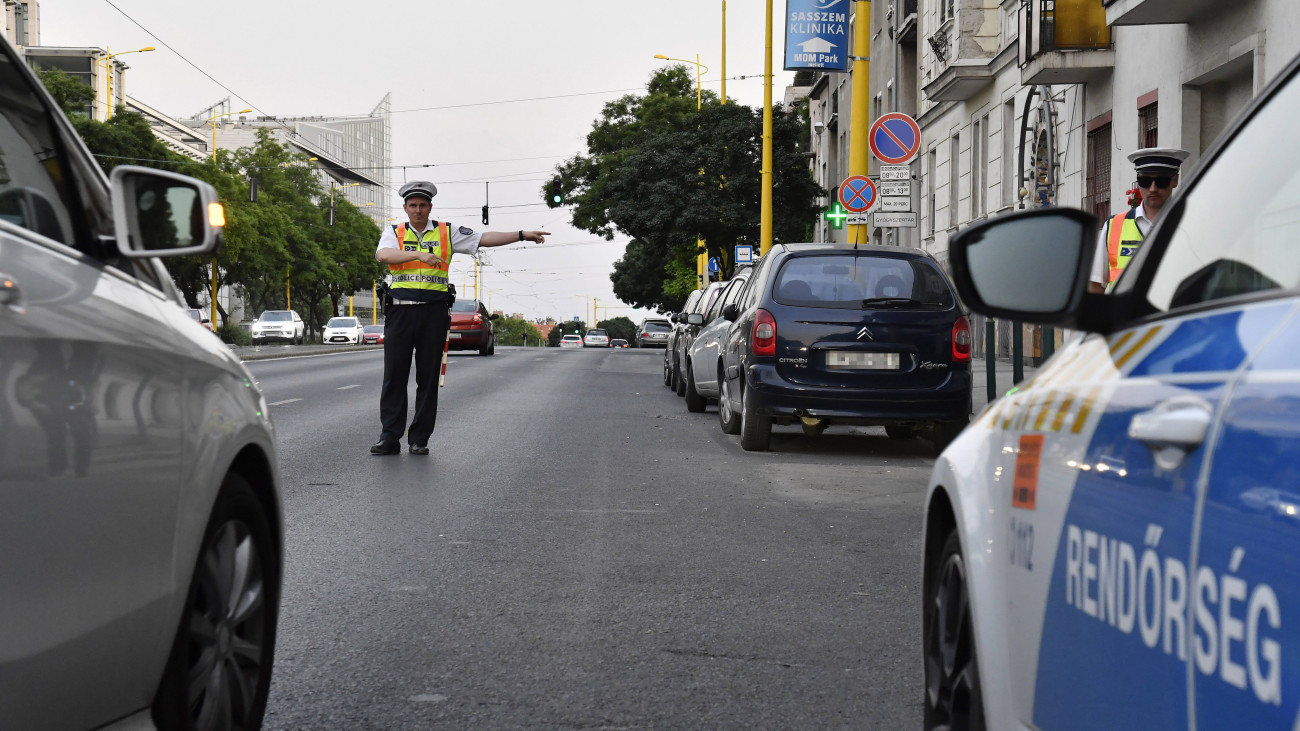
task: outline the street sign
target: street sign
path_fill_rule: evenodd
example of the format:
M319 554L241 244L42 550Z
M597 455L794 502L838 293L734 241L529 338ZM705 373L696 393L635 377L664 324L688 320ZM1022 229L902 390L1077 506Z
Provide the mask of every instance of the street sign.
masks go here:
M848 29L849 0L788 0L787 5L784 64L784 70L815 69L840 72L847 71L849 64L850 40Z
M892 112L880 116L871 127L868 136L869 145L872 152L881 162L893 165L910 162L918 153L921 142L919 126L909 115Z
M865 176L859 175L847 177L839 188L839 198L845 209L852 213L865 213L875 206L878 200L875 184Z
M720 266L719 261L717 257L709 257L708 267L710 274L717 274L720 270Z
M878 192L882 197L897 196L910 196L911 192L911 185L907 182L884 182L877 184Z
M854 215L850 215L846 217L846 223L849 225L870 225L871 221L871 216L867 214L856 214Z
M879 178L883 181L909 181L911 178L910 166L906 165L882 165L879 169Z
M885 213L879 212L874 214L874 224L876 228L899 227L917 227L918 223L918 218L916 212L906 213Z
M837 201L833 206L823 212L823 219L829 222L834 229L841 229L845 219L848 215L841 204Z
M893 196L889 197L882 197L881 211L890 212L909 212L911 209L911 201L910 196L898 197L900 196Z
M736 245L734 259L737 265L753 264L753 247L750 245Z

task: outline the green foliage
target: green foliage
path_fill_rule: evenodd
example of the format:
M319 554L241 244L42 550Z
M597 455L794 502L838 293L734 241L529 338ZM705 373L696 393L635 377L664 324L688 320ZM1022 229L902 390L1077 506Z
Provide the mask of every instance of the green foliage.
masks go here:
M85 118L85 107L94 101L96 94L91 86L59 69L42 69L37 71L37 75L60 109L70 118Z
M622 301L662 311L678 310L696 283L694 258L697 238L704 239L708 255L721 258L726 276L734 270L730 261L736 244L751 244L756 250L760 244L762 111L734 103L723 105L709 92L701 109L696 110L695 83L689 71L679 66L657 71L648 83L646 96L629 95L607 104L587 137L588 153L563 162L542 190L558 185L572 208L572 225L612 240L615 231L633 238L611 276L615 293ZM773 237L775 242L804 240L808 221L817 218L816 197L824 193L812 179L802 149L808 122L798 112L776 109L773 122Z
M621 316L610 319L599 321L597 327L601 328L606 330L608 335L611 340L620 338L626 340L631 344L634 340L637 327L630 319L624 316Z
M520 318L510 317L502 317L495 321L495 333L498 344L507 345L522 345L526 336L528 346L540 346L542 337L541 333L533 323Z
M228 323L217 328L217 334L223 342L239 346L247 346L252 344L250 333L243 327L237 324Z

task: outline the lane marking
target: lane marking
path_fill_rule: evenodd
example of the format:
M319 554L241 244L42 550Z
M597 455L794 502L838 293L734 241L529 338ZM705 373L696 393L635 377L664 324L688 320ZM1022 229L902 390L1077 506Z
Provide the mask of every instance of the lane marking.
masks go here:
M298 398L289 399L268 404L270 406L281 406L301 401L304 399Z
M336 390L346 390L360 387L360 384L352 384L354 385L349 385L337 388Z

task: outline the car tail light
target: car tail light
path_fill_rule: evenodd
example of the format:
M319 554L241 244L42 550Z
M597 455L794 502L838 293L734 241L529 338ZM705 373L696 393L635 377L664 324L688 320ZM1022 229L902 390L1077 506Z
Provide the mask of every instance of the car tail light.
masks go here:
M751 351L753 355L766 356L773 356L777 353L775 347L776 339L776 321L769 311L760 308L756 312L751 334Z
M972 335L968 319L964 316L960 316L955 323L952 332L952 356L953 362L967 362L971 361Z
M480 325L483 321L481 314L475 314L473 318L473 323L476 325Z

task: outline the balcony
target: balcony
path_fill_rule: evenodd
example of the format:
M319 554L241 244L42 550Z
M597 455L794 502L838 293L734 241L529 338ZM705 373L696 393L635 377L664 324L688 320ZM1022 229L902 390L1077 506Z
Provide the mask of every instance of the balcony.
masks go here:
M915 44L917 40L917 0L902 0L900 4L901 13L897 21L897 27L894 33L895 40L899 43L908 43Z
M1105 0L1106 21L1110 25L1178 24L1191 22L1222 5L1220 0Z
M1113 69L1115 58L1106 11L1100 0L1030 0L1027 7L1021 9L1019 43L1021 78L1023 84L1059 84L1086 83L1103 77Z
M959 8L957 18L945 21L918 46L928 47L933 64L934 76L921 87L925 97L933 103L967 101L987 86L994 78L994 60L998 54L997 11L984 8Z

